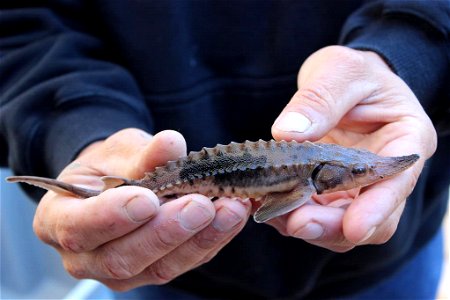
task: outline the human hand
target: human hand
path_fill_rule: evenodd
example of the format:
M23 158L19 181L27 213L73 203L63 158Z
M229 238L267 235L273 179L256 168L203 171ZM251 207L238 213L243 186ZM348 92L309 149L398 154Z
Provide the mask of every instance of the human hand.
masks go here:
M122 291L143 285L163 284L188 271L210 260L242 229L248 218L251 205L249 201L244 202L222 198L213 203L205 196L194 194L188 195L159 206L158 197L151 191L145 188L128 186L108 190L95 197L80 199L49 192L43 197L38 206L34 221L34 230L40 239L56 248L62 257L66 270L76 278L91 278L101 281L112 289ZM137 129L127 129L119 132L104 141L95 143L87 148L60 174L59 180L100 190L103 185L99 177L106 175L115 175L137 179L143 177L143 173L186 154L186 147L184 139L179 133L172 131L164 131L152 137Z
M415 153L420 155L420 160L409 169L394 177L362 189L316 196L310 202L287 215L276 218L268 223L273 226L282 234L303 239L310 243L338 252L348 251L357 245L370 244L382 244L389 240L395 232L407 198L412 191L422 170L425 160L433 154L436 148L437 140L435 129L414 94L400 78L396 76L381 58L373 52L359 51L344 47L332 46L320 50L310 56L301 67L298 78L299 89L275 122L271 132L277 141L282 139L302 141L308 140L334 143L349 147L364 148L383 156L400 156Z

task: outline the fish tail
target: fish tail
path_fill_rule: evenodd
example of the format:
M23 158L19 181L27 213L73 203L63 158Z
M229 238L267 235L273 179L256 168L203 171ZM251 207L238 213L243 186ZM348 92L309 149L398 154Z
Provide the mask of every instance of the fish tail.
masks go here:
M58 193L59 194L67 194L75 196L81 198L87 198L99 195L101 191L88 189L54 179L41 177L31 176L11 176L6 178L6 181L11 182L21 182L25 183Z

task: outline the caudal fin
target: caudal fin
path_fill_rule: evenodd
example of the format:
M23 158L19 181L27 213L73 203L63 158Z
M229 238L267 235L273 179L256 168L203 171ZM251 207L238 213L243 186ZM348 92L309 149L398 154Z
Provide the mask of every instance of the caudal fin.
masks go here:
M6 178L6 181L14 183L15 182L22 182L45 189L53 191L59 194L66 194L74 196L81 198L87 198L99 195L100 191L88 189L77 186L70 184L57 180L49 178L30 176L11 176Z

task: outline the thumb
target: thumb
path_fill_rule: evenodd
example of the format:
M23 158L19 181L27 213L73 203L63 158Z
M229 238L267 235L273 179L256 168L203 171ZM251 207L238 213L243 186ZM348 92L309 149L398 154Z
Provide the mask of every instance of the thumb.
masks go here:
M131 178L137 178L142 177L144 173L153 170L155 167L164 165L170 160L175 160L186 155L186 142L183 136L176 131L170 130L165 130L156 134L145 146L139 154L135 158L134 163L129 165L130 168L128 172Z
M277 119L272 128L272 134L276 140L310 140L314 141L320 139L336 126L345 114L360 101L370 96L375 87L367 79L367 64L361 51L339 46L330 46L317 51L308 58L301 67L298 78L298 90Z

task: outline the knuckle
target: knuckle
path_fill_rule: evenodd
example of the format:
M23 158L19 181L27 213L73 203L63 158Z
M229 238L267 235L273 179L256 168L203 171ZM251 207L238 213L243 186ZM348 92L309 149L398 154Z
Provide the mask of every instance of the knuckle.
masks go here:
M325 86L314 85L316 86L310 86L306 88L302 88L298 90L294 97L296 97L298 103L302 103L307 105L315 110L319 112L327 113L332 112L331 106L335 101L332 95Z
M165 264L160 260L147 268L145 271L145 275L148 280L151 284L158 285L162 285L166 284L172 280L178 275L174 269L174 268Z
M213 251L215 252L209 253L202 258L195 266L196 267L200 266L201 265L205 264L209 262L217 255L218 251Z
M106 279L100 279L102 280L98 280L101 282L110 289L116 292L126 292L136 287L135 285L131 284L127 281L122 280Z
M131 137L135 137L144 136L148 134L139 129L135 128L127 128L119 131L107 138L106 140L110 146L117 145L117 146L122 145L123 145L123 140L124 138L128 139Z
M170 250L176 247L182 242L186 239L183 239L180 233L175 229L168 228L165 226L158 226L160 227L155 227L153 238L156 239L150 244L156 245L156 247L164 251L165 250Z
M411 173L412 174L408 181L408 183L405 188L406 188L406 193L405 191L404 198L403 196L401 200L400 198L399 204L403 203L405 202L407 197L412 193L418 181L420 176L421 170L414 168Z
M402 190L396 189L395 187L391 186L382 186L384 187L379 187L380 191L384 191L384 195L386 195L386 199L390 199L393 208L395 208L399 207L403 204L405 200L404 191ZM388 217L387 215L384 217Z
M76 264L65 261L63 262L64 268L73 278L80 279L88 278L88 274L86 270L83 268L82 268L80 264Z
M41 218L40 219L37 213L33 221L33 230L35 234L39 239L48 244L51 243L52 239L50 238L48 233L47 230L46 230Z
M76 222L77 218L72 215L68 215L72 212L69 208L67 211L60 214L55 224L54 229L55 240L60 247L64 250L76 253L80 253L86 250L85 248L84 241L85 238L83 232L82 227Z
M55 247L57 243L55 241L51 236L51 229L47 223L46 221L45 223L46 218L44 218L45 214L44 200L42 200L42 201L38 206L34 217L32 227L33 225L33 230L36 236L42 241L47 244L49 244Z
M379 245L386 244L384 243L388 242L393 235L393 233L389 234L390 233L384 233L373 240L370 244Z
M392 224L390 224L390 225L383 229L375 239L374 242L374 244L383 244L387 242L392 238L396 231L397 227L396 225Z
M209 250L214 247L223 242L224 236L224 234L222 234L211 231L208 230L203 232L200 234L195 234L191 240L195 248L201 251Z
M125 129L120 130L115 133L109 137L108 136L107 141L112 141L121 140L125 135L125 137L134 133L134 129L129 128L125 128Z
M103 281L102 283L108 287L110 289L116 292L126 292L132 289L133 288L128 286L128 285L115 282L114 283L110 283Z
M435 152L437 150L438 142L438 138L436 129L435 129L430 120L430 127L431 127L428 131L429 133L430 141L427 148L429 150L427 154L427 158L431 157Z
M78 237L79 233L76 229L71 226L62 226L57 228L57 234L58 238L57 239L58 243L61 247L64 250L76 253L84 252L84 248Z
M327 57L331 57L335 60L340 64L344 64L344 65L357 67L358 69L363 66L366 62L364 56L354 50L347 47L339 46L332 46L324 48L324 53Z
M419 118L421 118L421 124L416 121L415 124L415 131L410 133L413 139L419 141L419 146L423 149L420 154L426 159L430 158L434 154L437 149L438 145L438 135L436 129L433 124L429 117L424 113L426 112L421 112Z
M101 268L102 272L106 278L120 279L122 280L131 278L135 275L130 264L126 260L125 258L112 247L108 247L101 251L97 259Z

